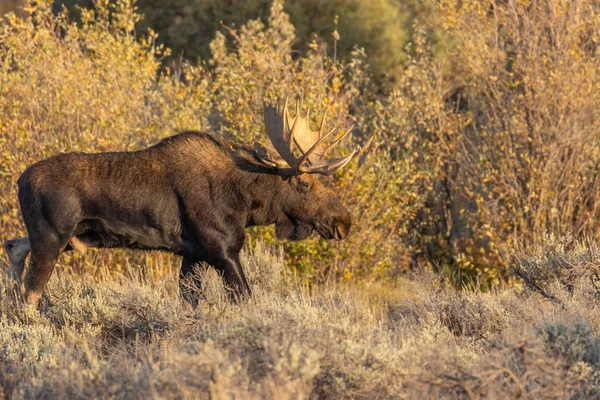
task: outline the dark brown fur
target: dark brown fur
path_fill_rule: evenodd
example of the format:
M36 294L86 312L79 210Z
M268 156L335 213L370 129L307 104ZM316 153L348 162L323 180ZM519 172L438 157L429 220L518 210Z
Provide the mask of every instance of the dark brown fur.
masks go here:
M23 251L24 238L6 242L8 252L18 241L20 248L17 263L23 264L17 274L21 279L21 290L27 303L36 303L52 273L57 258L61 252L78 247L114 248L119 247L168 251L183 256L180 279L186 278L197 263L206 262L218 270L236 297L250 295L250 289L238 259L245 238L244 227L275 224L278 237L295 240L305 239L315 230L326 239L342 239L348 234L351 224L350 216L343 205L311 175L287 176L279 170L261 164L250 147L242 145L230 145L207 134L195 132L184 132L168 138L142 151L91 154L79 153L60 154L37 163L28 168L18 181L20 207L29 236L31 256L28 268L24 268Z

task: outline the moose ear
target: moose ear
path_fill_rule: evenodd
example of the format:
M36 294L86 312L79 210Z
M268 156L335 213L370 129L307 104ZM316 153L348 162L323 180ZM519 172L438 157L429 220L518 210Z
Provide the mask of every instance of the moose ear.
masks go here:
M274 167L278 167L276 163L272 158L267 149L265 146L258 142L254 142L254 149L257 157L259 161L268 166Z
M289 166L283 159L279 158L273 158L272 153L274 152L270 152L265 146L258 142L254 142L254 148L256 157L259 161L265 165L276 168L289 168Z

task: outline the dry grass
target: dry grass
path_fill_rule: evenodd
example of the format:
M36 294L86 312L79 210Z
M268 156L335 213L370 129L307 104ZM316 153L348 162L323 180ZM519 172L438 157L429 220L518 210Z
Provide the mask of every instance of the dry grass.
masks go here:
M139 270L126 276L111 274L102 276L59 274L52 278L39 312L23 308L14 294L13 282L5 278L0 285L0 392L11 398L406 398L440 397L447 398L590 398L600 394L600 309L588 280L579 280L571 291L556 289L564 304L555 304L536 294L522 294L517 288L495 293L461 293L444 285L434 274L424 273L388 286L322 287L309 291L285 271L281 250L262 244L244 253L244 264L256 295L242 305L233 305L225 299L220 279L211 269L204 277L204 299L195 310L178 299L174 273L160 280L149 279Z

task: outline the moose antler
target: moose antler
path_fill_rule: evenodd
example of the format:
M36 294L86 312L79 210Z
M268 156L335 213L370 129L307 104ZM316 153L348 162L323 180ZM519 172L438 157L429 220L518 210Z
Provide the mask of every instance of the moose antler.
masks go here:
M297 100L295 118L291 118L288 109L288 97L282 107L278 98L276 105L264 103L264 120L267 133L272 144L277 152L293 171L299 174L304 173L316 173L326 175L331 175L349 163L352 158L361 154L367 149L371 142L372 138L362 147L358 146L348 155L341 158L325 159L325 155L353 130L354 124L327 147L323 147L324 141L336 131L335 127L326 133L323 132L327 111L323 115L320 126L319 131L312 131L309 124L310 120L310 107L307 111L305 117L300 114L299 105ZM265 148L255 142L255 147L260 158L270 165L278 165L269 155ZM294 143L302 153L299 158L294 155Z

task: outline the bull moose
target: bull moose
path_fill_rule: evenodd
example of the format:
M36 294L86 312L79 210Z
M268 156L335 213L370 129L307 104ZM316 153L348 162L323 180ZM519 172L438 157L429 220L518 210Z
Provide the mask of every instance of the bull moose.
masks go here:
M134 152L66 153L53 156L28 167L18 180L18 198L28 237L8 240L5 244L14 275L20 282L20 291L26 303L37 305L61 252L88 248L127 248L168 251L183 257L180 273L180 289L185 298L182 282L192 271L194 266L204 262L213 266L221 275L234 298L249 296L251 292L240 263L240 254L245 238L245 227L275 224L277 237L284 239L300 240L308 237L315 229L322 238L341 240L347 236L351 227L351 216L340 201L315 178L314 174L331 175L368 147L370 141L341 158L325 159L326 154L351 131L351 127L325 148L324 142L336 129L324 133L325 112L318 131L311 131L309 111L301 115L297 101L295 117L290 117L287 98L284 104L264 104L264 124L272 146L231 144L208 134L188 131L171 136L148 148ZM24 261L30 252L31 256L27 268Z

